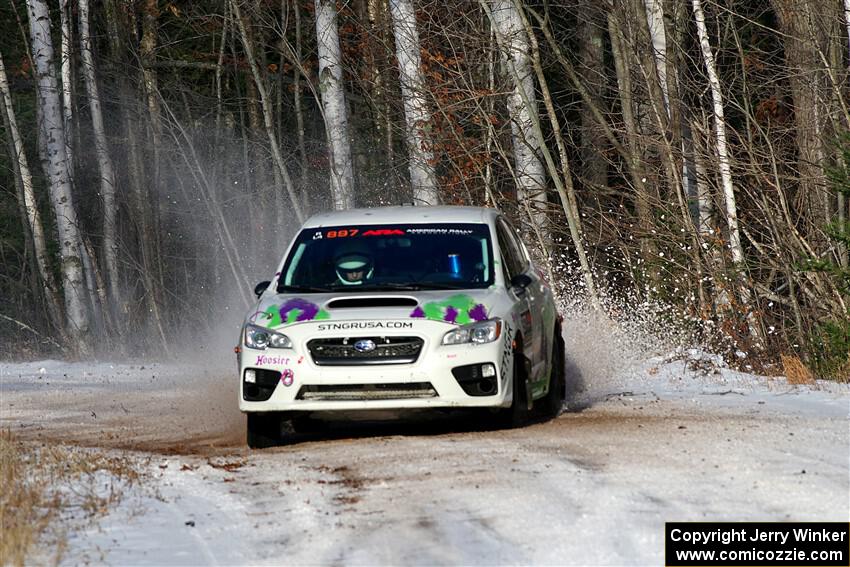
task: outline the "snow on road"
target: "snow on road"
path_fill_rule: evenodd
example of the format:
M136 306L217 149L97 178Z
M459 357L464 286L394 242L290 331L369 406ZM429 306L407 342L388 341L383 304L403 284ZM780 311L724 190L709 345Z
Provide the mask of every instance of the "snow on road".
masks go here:
M783 379L769 380L727 371L705 376L687 370L684 362L649 359L586 384L586 391L560 418L509 431L482 431L468 416L384 422L337 422L323 435L293 437L286 446L251 452L241 444L244 425L236 410L235 390L229 379L177 365L71 365L55 362L0 365L1 424L25 439L55 440L116 450L141 451L150 479L96 524L71 536L65 562L78 563L87 559L116 564L662 564L664 521L711 520L849 520L850 516L850 392L846 385L824 384L817 389L786 386Z

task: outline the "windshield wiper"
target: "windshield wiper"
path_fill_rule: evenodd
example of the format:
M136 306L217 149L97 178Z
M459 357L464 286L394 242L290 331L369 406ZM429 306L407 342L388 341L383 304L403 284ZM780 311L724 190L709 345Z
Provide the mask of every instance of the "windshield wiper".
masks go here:
M326 293L332 291L331 289L322 287L307 286L293 285L279 285L277 288L278 293L294 292L299 293L309 292L318 293Z

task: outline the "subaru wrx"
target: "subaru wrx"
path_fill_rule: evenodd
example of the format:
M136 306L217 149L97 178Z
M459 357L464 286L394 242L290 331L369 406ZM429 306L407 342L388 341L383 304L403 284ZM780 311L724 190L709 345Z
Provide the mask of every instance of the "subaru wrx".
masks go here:
M518 233L498 210L468 207L388 207L317 214L305 222L287 249L273 278L256 285L257 301L245 318L238 347L240 410L246 413L248 446L261 447L277 443L285 419L297 424L324 412L434 408L481 408L509 426L520 424L535 403L552 415L560 409L565 393L561 323L550 287L533 262Z

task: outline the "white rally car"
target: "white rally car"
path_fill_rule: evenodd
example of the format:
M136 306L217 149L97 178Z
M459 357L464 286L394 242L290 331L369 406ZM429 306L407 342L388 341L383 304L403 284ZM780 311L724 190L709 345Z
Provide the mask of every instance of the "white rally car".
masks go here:
M565 393L562 336L552 291L532 261L517 232L497 210L468 207L415 207L410 206L352 210L319 214L306 221L287 251L273 280L256 285L258 300L246 317L238 346L240 410L247 413L247 439L250 447L265 447L278 441L284 420L291 420L296 429L316 412L414 408L488 408L508 426L519 425L536 401L552 416L560 410Z

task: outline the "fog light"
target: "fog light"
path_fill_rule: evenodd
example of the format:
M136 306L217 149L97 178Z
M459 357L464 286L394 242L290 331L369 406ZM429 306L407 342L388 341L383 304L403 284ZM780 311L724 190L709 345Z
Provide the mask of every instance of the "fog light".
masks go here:
M246 369L244 375L244 381L247 383L255 384L256 382L256 374L255 370L251 369Z
M481 374L483 378L496 377L496 370L494 364L486 364L482 366Z

